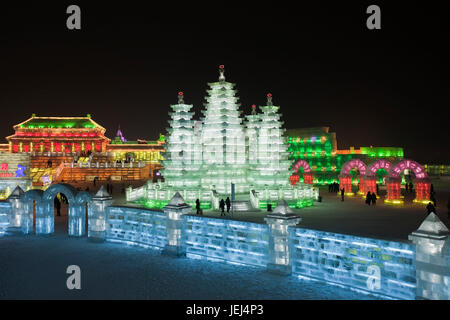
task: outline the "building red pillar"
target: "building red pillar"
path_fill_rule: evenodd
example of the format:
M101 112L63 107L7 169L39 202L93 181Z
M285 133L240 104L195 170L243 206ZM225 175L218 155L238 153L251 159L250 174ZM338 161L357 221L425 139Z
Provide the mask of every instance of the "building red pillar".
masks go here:
M376 184L377 180L376 177L371 176L367 176L365 177L364 178L364 194L367 194L367 192L375 193L376 195Z
M349 195L353 194L352 189L352 185L351 183L352 179L351 175L345 174L340 174L339 177L340 189L344 189L344 192L348 195Z
M404 202L401 198L401 178L395 178L389 177L387 180L387 196L385 200L385 203L396 204L401 204Z
M423 179L416 179L414 180L415 184L416 198L415 196L414 202L422 203L427 204L430 202L430 195L431 183L430 179L426 178L421 178Z
M359 187L358 194L363 195L365 195L366 191L364 190L366 189L365 186L365 177L361 175L358 177L359 181Z
M303 175L304 183L307 184L313 184L313 176L312 172L308 172L310 173L304 173Z

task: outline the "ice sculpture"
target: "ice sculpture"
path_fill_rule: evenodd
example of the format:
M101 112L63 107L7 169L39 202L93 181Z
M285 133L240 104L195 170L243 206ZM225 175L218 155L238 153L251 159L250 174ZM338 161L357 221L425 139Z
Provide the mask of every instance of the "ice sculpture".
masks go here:
M12 209L11 207L10 226L13 227L21 227L21 220L23 213L24 215L23 205L21 201L22 196L24 195L24 191L19 187L21 186L17 186L13 191L8 198L8 200L11 204Z
M288 230L289 226L295 226L302 220L299 216L294 214L285 200L281 200L278 205L272 213L267 215L264 219L269 227L269 262L267 266L268 271L286 275L291 274L292 270L290 257L289 238L289 234Z
M184 96L181 91L178 96L178 104L171 106L169 136L167 142L163 174L165 182L154 183L150 181L142 187L134 189L130 188L126 190L127 201L138 201L151 208L163 208L178 191L188 205L194 206L198 198L202 209L218 208L219 200L231 195L231 184L234 184L238 200L246 202L245 208L265 209L269 203L275 206L281 198L287 201L291 207L302 207L312 205L313 201L318 198L318 190L309 185L302 183L291 186L289 178L291 174L289 155L283 136L284 130L280 120L279 107L272 104L272 94L267 94L267 105L260 107L262 113L258 114L254 105L251 114L246 116L246 121L243 123L234 84L226 81L224 66L219 67L219 80L209 84L203 116L200 121L193 120L192 105L184 104Z
M446 300L450 300L450 241L449 237L450 233L449 229L445 226L435 213L430 213L417 230L413 232L409 235L409 239L416 245L416 267L417 289L417 296L425 299Z
M98 192L93 196L88 209L88 239L95 242L100 242L105 240L106 236L106 224L107 216L106 207L110 206L113 202L112 198L102 185Z

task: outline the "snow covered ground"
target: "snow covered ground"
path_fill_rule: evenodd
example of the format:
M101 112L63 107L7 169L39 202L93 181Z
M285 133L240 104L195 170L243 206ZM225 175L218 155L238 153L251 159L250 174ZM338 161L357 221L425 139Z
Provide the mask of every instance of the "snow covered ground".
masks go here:
M46 237L33 235L27 236L14 234L0 238L0 299L192 299L196 300L245 299L344 299L348 300L365 299L376 299L375 297L326 284L299 279L293 276L284 277L271 274L260 268L241 266L184 258L178 259L160 255L158 250L140 248L112 243L91 243L85 238L69 238L65 230L65 221L57 221L57 231L54 235ZM66 285L67 276L66 268L74 264L81 268L81 290L67 290Z

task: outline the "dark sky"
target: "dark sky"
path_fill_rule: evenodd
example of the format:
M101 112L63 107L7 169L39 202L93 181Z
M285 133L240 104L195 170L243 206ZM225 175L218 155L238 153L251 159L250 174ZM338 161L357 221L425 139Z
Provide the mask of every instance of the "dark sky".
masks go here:
M449 132L449 86L448 13L437 4L416 5L408 1L396 1L396 5L380 2L351 1L343 3L316 1L314 6L298 5L293 7L294 2L210 2L197 5L168 2L164 7L143 5L150 2L123 1L119 2L60 2L53 4L43 1L19 2L12 8L2 3L0 10L0 138L13 133L12 126L26 119L33 113L43 116L79 116L89 114L107 129L106 135L113 138L119 122L127 139L156 139L167 127L169 105L176 102L178 90L185 91L185 102L193 104L197 114L202 109L208 83L218 79L218 65L225 64L227 80L236 83L243 111L249 113L251 104L263 105L267 91L273 94L275 104L280 105L286 128L329 126L337 135L339 148L366 146L404 146L406 156L422 162L450 163ZM71 4L80 5L82 12L82 28L79 32L66 29L66 7ZM373 31L366 29L366 7L377 3L381 8L382 29Z

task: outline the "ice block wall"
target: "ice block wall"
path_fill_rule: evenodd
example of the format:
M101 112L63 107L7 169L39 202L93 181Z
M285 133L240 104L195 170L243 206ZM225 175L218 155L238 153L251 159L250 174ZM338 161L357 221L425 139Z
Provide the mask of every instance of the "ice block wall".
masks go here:
M291 228L290 233L292 268L292 273L360 289L382 295L403 299L416 299L416 281L415 246L411 244L345 235L300 228Z
M148 247L163 248L167 244L166 225L166 215L162 212L152 211L140 208L112 206L107 208L107 217L106 226L107 230L106 235L106 241L116 242L120 242Z
M9 221L9 216L12 208L10 203L7 201L0 201L0 237L4 235L6 232L10 224Z
M268 251L269 231L267 225L238 221L192 216L185 216L185 236L186 256L192 258L206 258L209 260L266 267L268 261Z

